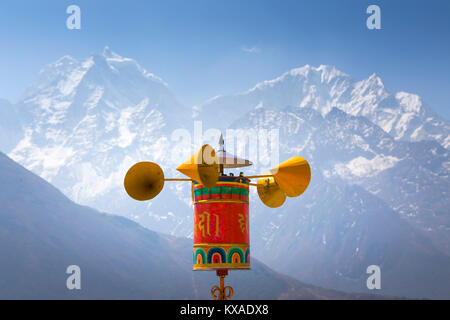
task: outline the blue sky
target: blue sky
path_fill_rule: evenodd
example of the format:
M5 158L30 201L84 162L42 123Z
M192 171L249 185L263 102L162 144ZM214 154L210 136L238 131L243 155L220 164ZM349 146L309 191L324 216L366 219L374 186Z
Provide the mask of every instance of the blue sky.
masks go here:
M0 4L0 96L15 103L43 66L67 54L80 59L102 51L106 45L121 55L134 58L148 70L163 78L182 102L189 106L200 103L213 96L244 91L258 82L276 77L287 70L307 64L313 65L330 64L358 79L366 78L374 72L382 78L386 86L395 91L401 90L418 94L439 114L450 120L450 1L442 0L431 1L321 0L280 0L276 1L250 0L226 0L102 1L73 1L55 0L39 1L3 0ZM65 9L72 4L80 5L82 17L81 30L68 30L65 23L68 16ZM381 30L367 30L366 25L366 9L372 3L381 7Z

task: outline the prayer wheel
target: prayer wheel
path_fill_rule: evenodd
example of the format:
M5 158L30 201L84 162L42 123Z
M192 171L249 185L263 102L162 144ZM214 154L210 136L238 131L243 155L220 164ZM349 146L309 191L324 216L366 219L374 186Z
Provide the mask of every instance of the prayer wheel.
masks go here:
M193 264L193 270L244 269L250 269L249 226L249 180L242 177L226 176L220 176L214 188L208 188L193 180L194 227Z

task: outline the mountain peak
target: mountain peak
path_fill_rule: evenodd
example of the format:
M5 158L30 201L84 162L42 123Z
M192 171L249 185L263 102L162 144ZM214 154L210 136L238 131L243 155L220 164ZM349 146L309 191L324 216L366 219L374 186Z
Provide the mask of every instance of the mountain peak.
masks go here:
M383 82L381 78L375 73L373 73L365 80L364 81L372 85L376 85L376 86L384 88L385 87Z
M168 88L168 85L163 79L148 71L144 68L135 60L131 58L124 57L111 50L110 46L105 46L101 57L105 59L106 62L111 69L117 70L117 69L125 66L126 67L132 66L136 70L145 77L161 84Z
M110 55L115 53L110 49L110 47L109 46L105 46L103 50L103 56L107 57L110 56L112 56Z
M338 76L349 77L349 75L336 68L335 66L329 65L320 65L319 67L314 70L320 71L324 74L326 74L330 77L334 77Z
M285 73L279 77L270 81L275 82L284 80L287 76L304 78L313 79L315 78L320 79L321 82L328 82L333 79L337 77L341 77L350 78L350 76L336 68L335 66L329 65L321 65L318 67L314 67L308 64L307 64L302 67L295 68ZM266 83L266 81L262 83Z
M375 73L373 73L366 79L359 81L355 83L355 90L359 91L363 95L371 95L369 94L374 93L381 99L382 99L386 98L389 94L388 90L386 89L384 84L381 78Z
M327 76L327 78L332 77L339 76L343 76L347 77L349 76L345 73L341 71L334 66L330 65L324 65L322 64L318 67L314 67L308 64L307 64L302 67L292 69L286 73L285 74L289 74L293 76L298 76L298 75L306 77L308 77L311 72L316 73L321 73Z
M284 73L280 76L271 80L266 80L262 82L258 83L252 88L243 93L248 94L257 90L264 90L264 88L270 88L276 85L282 84L286 81L302 82L306 80L311 81L317 82L317 84L330 83L333 79L340 78L347 80L352 78L345 73L341 71L334 66L328 65L321 65L318 67L314 67L308 64L301 67L294 68Z
M118 62L125 61L134 61L133 59L127 58L121 56L115 52L111 50L109 46L105 46L104 51L103 49L102 55L106 60L111 61L120 61Z
M78 60L77 60L69 55L65 55L63 56L54 62L49 65L52 68L56 68L69 65L73 65L78 63Z
M303 76L307 76L310 71L313 68L308 64L307 64L302 67L300 67L292 69L284 74L285 75L289 74L289 75L293 76L297 76L299 75Z

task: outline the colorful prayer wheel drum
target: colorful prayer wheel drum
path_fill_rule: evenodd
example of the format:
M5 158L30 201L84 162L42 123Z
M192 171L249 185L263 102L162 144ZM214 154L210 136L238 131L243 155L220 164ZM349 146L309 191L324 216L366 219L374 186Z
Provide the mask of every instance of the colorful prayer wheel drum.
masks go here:
M250 269L249 228L249 180L240 177L228 176L221 176L215 186L209 189L194 181L193 186L194 218L194 239L193 270L242 269Z

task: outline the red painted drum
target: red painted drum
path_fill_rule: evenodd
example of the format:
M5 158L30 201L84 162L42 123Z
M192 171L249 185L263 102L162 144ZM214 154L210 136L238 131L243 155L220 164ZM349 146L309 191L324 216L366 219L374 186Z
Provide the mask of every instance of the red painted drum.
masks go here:
M194 239L193 270L241 269L250 269L249 228L249 209L248 205L249 191L249 180L241 177L227 176L221 176L216 184L213 188L207 188L197 182L193 181L194 221Z

